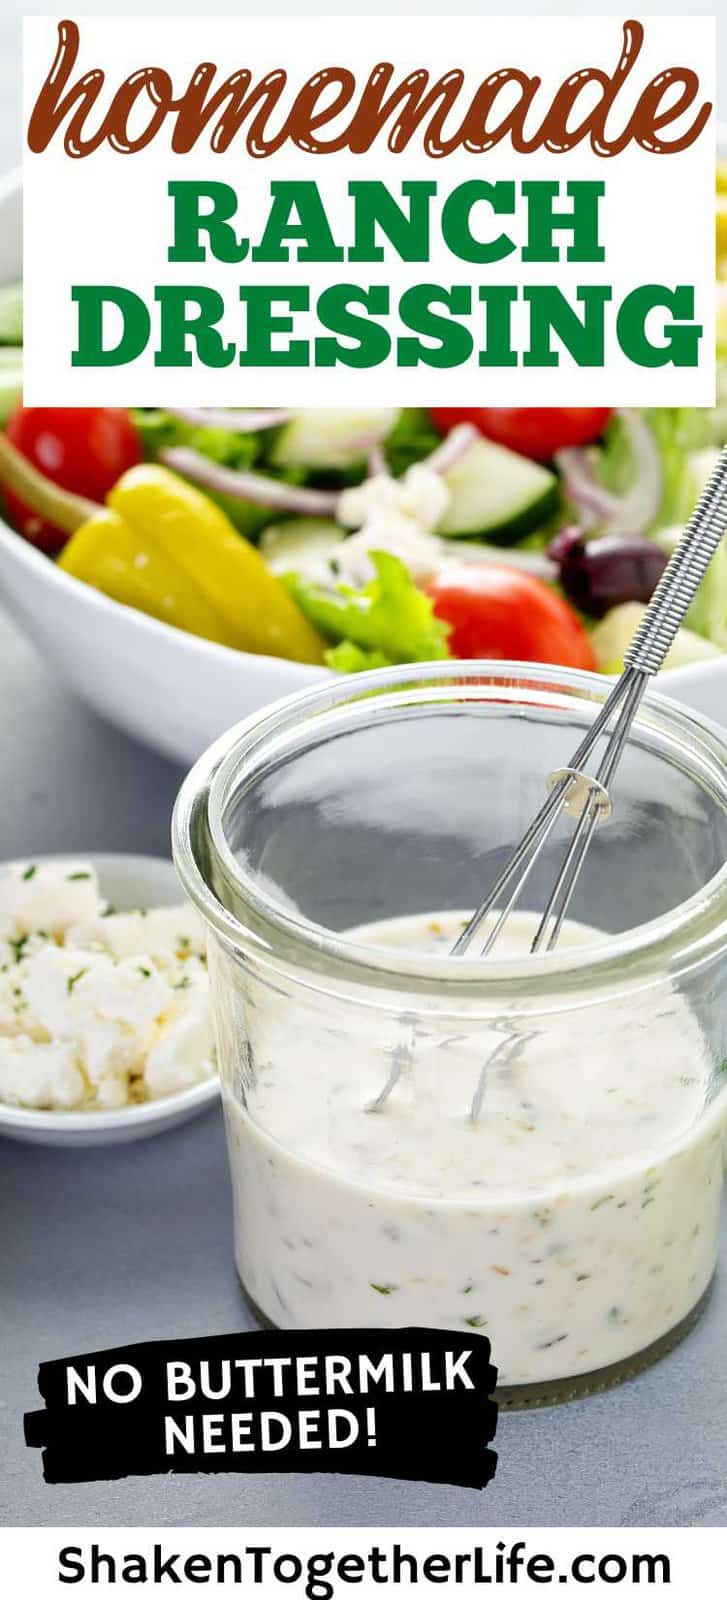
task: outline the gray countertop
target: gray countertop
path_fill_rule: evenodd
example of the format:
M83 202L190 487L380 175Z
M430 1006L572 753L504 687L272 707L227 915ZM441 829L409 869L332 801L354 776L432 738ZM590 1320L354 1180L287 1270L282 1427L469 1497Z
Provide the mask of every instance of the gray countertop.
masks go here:
M239 1291L232 1259L229 1193L221 1118L216 1108L185 1127L146 1142L100 1150L60 1151L0 1140L0 1461L0 1525L465 1525L724 1525L727 1521L727 1364L725 1357L727 1274L721 1279L700 1327L660 1365L616 1391L553 1410L502 1417L498 1433L500 1461L495 1481L484 1493L356 1478L284 1475L173 1477L54 1488L42 1482L39 1454L23 1446L22 1414L40 1403L35 1381L39 1361L140 1340L230 1332L251 1325ZM166 853L171 806L181 773L101 723L71 698L0 615L0 760L5 796L0 833L0 856L92 849Z

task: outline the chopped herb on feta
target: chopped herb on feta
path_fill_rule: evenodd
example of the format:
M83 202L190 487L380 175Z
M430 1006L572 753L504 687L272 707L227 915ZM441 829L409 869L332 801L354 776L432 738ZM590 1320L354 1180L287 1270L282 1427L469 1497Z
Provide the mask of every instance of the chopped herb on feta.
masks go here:
M104 903L94 869L86 863L42 862L17 865L0 877L0 1100L13 1105L61 1110L102 1108L111 1109L173 1093L207 1077L215 1070L203 931L192 907L181 905L118 913Z

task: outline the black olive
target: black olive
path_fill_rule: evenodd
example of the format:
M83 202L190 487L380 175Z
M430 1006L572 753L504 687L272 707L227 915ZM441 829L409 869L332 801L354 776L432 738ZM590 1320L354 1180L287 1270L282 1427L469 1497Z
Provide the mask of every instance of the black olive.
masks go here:
M667 557L657 544L640 536L605 535L586 541L578 529L564 528L553 540L548 550L549 557L559 566L560 584L573 604L588 615L600 618L613 607L628 601L649 602L667 563Z

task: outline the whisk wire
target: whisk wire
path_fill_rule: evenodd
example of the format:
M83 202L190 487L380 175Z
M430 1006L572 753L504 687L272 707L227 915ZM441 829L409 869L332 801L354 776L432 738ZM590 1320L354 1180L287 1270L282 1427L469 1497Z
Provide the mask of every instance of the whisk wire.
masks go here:
M531 861L533 865L557 821L572 783L570 775L565 775L555 782L547 798L489 892L455 942L450 953L456 955L465 953L477 935L490 912L534 846L536 853ZM588 758L628 686L619 680L594 720L574 755L570 768L579 770ZM482 954L486 954L494 943L507 916L516 903L532 866L528 864L525 868L525 876L521 879L493 929L489 934Z
M580 815L560 873L547 902L536 934L531 946L531 953L537 953L545 943L548 951L554 949L567 913L598 822L604 811L603 794L608 795L610 782L618 764L628 733L645 690L648 679L644 673L633 672L625 695L623 708L593 782L583 775L590 789ZM554 921L546 942L546 934L552 916Z
M451 951L453 955L463 954L471 945L502 894L516 876L521 865L523 869L508 899L488 933L481 955L486 956L494 945L509 915L521 897L524 887L561 815L575 785L585 777L582 770L628 690L628 682L622 678L616 684L590 726L563 775L556 776L547 798L486 897L460 934ZM536 936L542 943L540 927Z
M610 814L610 787L650 677L661 668L715 551L727 531L727 448L722 454L653 595L624 659L624 669L567 767L550 774L550 792L491 889L453 945L451 955L465 954L506 890L510 891L485 939L482 955L487 955L495 945L563 812L570 811L578 820L531 945L531 953L555 948L599 819ZM594 777L585 767L602 736L608 741Z

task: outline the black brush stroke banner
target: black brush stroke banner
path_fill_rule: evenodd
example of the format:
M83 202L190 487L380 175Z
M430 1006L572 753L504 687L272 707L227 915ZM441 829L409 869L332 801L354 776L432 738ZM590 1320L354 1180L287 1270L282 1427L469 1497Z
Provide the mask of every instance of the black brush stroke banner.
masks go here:
M240 1333L214 1337L152 1342L48 1362L39 1367L38 1385L46 1410L25 1414L25 1443L43 1450L43 1474L47 1483L83 1482L170 1473L336 1472L484 1488L495 1472L497 1456L489 1447L497 1426L497 1405L491 1397L498 1373L491 1363L489 1339L480 1334L463 1335L419 1328L392 1330L360 1330ZM210 1399L199 1392L200 1363L208 1363L211 1389L222 1388L228 1361L269 1363L246 1369L255 1394L246 1398L242 1370L231 1365L231 1393ZM359 1356L376 1365L390 1354L396 1381L391 1393L380 1383L370 1383L366 1393L359 1389ZM193 1398L169 1399L167 1363L187 1362L198 1387ZM352 1393L324 1392L325 1357L350 1360ZM96 1372L96 1403L91 1403L77 1388L75 1403L69 1403L68 1371L72 1368L86 1382L90 1368ZM167 1419L172 1419L193 1443L193 1453L165 1447ZM291 1441L275 1451L264 1448L261 1435L264 1415L279 1414L270 1426L276 1440L292 1428ZM121 1403L103 1392L103 1380L118 1366L134 1368L139 1380L122 1371L109 1380L119 1395L140 1387L137 1397ZM321 1413L312 1430L321 1440L320 1448L305 1447L305 1412ZM331 1421L339 1439L358 1430L354 1443L335 1445L328 1440L332 1411L340 1414ZM319 1358L315 1368L296 1384L297 1359ZM236 1427L235 1416L243 1413L246 1449L233 1449ZM203 1417L221 1419L212 1423L213 1452L205 1448ZM321 1393L300 1392L318 1382ZM285 1392L275 1394L275 1377Z

